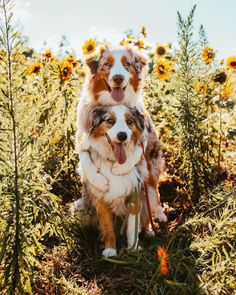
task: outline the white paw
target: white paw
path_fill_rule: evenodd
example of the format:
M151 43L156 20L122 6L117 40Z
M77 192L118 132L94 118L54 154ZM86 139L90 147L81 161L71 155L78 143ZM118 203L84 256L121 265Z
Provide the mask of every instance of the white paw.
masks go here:
M112 248L107 248L103 250L102 255L105 257L117 256L117 252L116 249Z
M97 174L95 179L94 177L94 179L91 183L97 188L103 192L107 192L109 188L109 183L107 179L102 175L98 173Z
M158 204L159 205L157 205L153 208L153 212L152 212L154 216L154 220L157 219L160 221L158 222L167 222L167 217L164 212L162 206Z
M163 213L165 212L159 212L159 214L157 214L157 217L160 222L165 222L163 223L167 222L167 216Z
M129 167L128 167L125 165L120 165L119 163L115 162L113 165L112 169L112 173L116 175L121 175L125 174L129 172Z

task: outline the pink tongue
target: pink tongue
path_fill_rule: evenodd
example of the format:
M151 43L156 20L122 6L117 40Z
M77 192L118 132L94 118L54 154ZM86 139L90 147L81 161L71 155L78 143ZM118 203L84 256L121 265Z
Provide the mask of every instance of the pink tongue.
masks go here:
M116 87L112 89L111 95L113 99L117 102L119 102L123 100L124 98L124 92L122 88L120 87Z
M114 155L119 164L124 164L126 162L127 158L124 148L122 143L114 143Z

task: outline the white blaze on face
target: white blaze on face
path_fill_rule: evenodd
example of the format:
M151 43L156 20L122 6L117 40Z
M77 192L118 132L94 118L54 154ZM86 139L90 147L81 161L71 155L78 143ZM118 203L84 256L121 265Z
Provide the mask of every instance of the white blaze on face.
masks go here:
M108 129L107 133L111 140L112 140L114 147L114 155L119 164L123 164L126 162L127 158L125 148L125 144L127 141L128 143L131 138L132 132L129 128L125 120L125 113L126 113L128 109L123 105L118 105L111 107L111 111L115 114L116 120L115 124L109 129ZM125 140L121 142L118 138L118 133L121 133L119 132L125 133L127 137L126 138Z
M114 63L111 68L110 73L108 78L108 82L111 89L111 95L112 99L116 102L120 102L124 99L125 95L125 89L128 84L131 77L131 76L130 72L126 69L122 63L122 57L128 54L124 49L117 49L112 51L112 56L114 59ZM118 80L122 80L117 83L117 78Z
M116 117L116 121L114 125L109 129L107 133L113 142L119 142L119 138L118 140L117 135L119 132L125 132L127 135L126 143L127 142L130 140L131 136L132 133L127 124L125 120L125 114L127 111L128 110L126 106L122 105L111 106L111 112L113 112L114 113Z
M116 85L113 80L113 77L116 75L122 75L124 78L124 80L121 86L123 87L123 88L127 86L128 83L131 76L130 72L126 70L122 63L122 57L128 54L127 53L125 50L121 49L117 49L112 52L112 55L114 59L114 63L110 71L109 79L109 83L111 87L115 87Z

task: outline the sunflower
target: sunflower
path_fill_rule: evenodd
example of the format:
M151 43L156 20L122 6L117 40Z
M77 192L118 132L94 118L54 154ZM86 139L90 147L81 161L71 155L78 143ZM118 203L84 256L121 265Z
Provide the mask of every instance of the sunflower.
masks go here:
M160 45L158 44L155 49L155 55L159 56L160 57L161 57L167 54L168 51L167 50L166 46Z
M40 72L41 68L42 65L40 63L36 63L32 65L31 66L28 70L28 75L37 74Z
M202 61L207 64L212 62L214 60L215 56L215 51L214 53L213 48L209 47L206 47L202 49L202 53L201 58L202 56Z
M127 39L131 40L136 38L135 37L135 36L131 34L128 34L127 37Z
M54 61L55 60L55 56L52 54L51 50L46 50L43 55L45 59L49 60L50 61Z
M143 40L139 39L138 41L133 44L139 48L139 49L143 49L144 48L144 44Z
M63 81L69 80L72 74L73 69L73 65L67 61L62 61L60 65L59 78Z
M96 47L96 43L94 39L90 39L86 40L82 48L83 54L87 55L93 53L95 51Z
M227 60L226 62L227 68L231 69L236 70L236 56L230 56Z
M125 46L130 44L132 41L128 39L123 39L120 43L121 46Z
M201 95L204 96L206 95L207 91L208 88L206 83L202 81L198 81L195 86L195 89L196 93Z
M65 59L65 61L70 62L68 63L72 63L77 59L72 55L68 55Z
M227 76L225 72L224 71L222 72L217 73L213 78L213 81L217 83L224 84L227 79Z
M225 84L227 85L223 85L221 89L221 93L220 93L222 98L224 99L228 99L231 95L233 91L232 86L230 85Z
M77 68L79 64L79 61L76 61L75 59L75 61L71 63L73 67L73 68Z
M155 73L156 71L156 73L159 79L163 81L163 80L167 80L168 79L168 75L170 70L172 66L172 63L170 61L162 59L159 59L154 67L153 71L154 70Z
M147 31L145 26L142 26L141 31L141 32L145 39L147 36Z

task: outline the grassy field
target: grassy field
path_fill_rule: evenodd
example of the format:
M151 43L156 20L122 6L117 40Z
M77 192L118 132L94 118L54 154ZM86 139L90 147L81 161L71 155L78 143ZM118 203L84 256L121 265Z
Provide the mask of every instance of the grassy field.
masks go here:
M27 41L14 25L12 18L12 1L1 0L0 47L0 257L0 294L119 294L123 295L140 294L223 294L227 295L236 294L236 256L235 252L236 206L236 115L235 111L236 93L236 56L228 57L223 61L217 59L216 49L210 47L203 26L199 30L199 39L193 40L193 32L199 29L194 27L195 6L185 19L178 13L178 44L157 44L154 48L145 42L146 30L144 26L138 35L125 34L121 45L130 44L148 56L149 64L144 87L145 104L160 135L166 167L160 187L161 201L167 205L168 223L157 225L157 231L154 238L141 237L142 250L135 252L126 250L125 236L119 235L120 219L117 223L118 247L119 256L112 261L106 261L101 256L102 245L96 228L81 228L79 220L69 215L68 207L71 202L81 197L81 183L76 171L79 160L75 151L76 107L87 70L81 59L77 59L74 53L64 51L62 42L59 55L55 55L48 47L41 53L28 46ZM84 44L83 53L88 55L100 45L99 40L90 40Z

